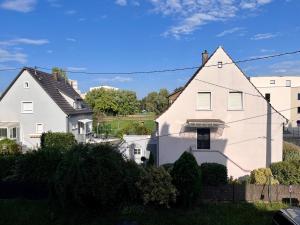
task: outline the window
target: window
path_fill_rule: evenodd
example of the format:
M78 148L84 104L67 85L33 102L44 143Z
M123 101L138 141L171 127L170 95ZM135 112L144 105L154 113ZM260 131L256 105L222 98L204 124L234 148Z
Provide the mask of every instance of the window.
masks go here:
M10 128L10 138L12 139L16 139L17 137L17 129L15 126L14 128Z
M36 126L36 133L38 134L42 134L44 131L43 124L41 123L37 123Z
M24 88L27 88L25 89L29 88L29 82L27 81L25 82L24 83Z
M218 62L218 68L222 68L223 65L222 62Z
M197 110L211 110L211 93L209 92L199 92L197 96Z
M242 110L243 108L243 99L242 92L229 92L228 103L228 110Z
M22 102L22 113L33 113L33 102Z
M210 149L210 129L208 128L198 128L197 131L197 149Z
M134 155L140 155L141 153L141 149L135 148L134 151Z
M300 93L298 93L298 100L300 100Z
M7 128L0 128L0 138L7 138Z
M298 107L297 110L298 114L300 114L300 107Z
M269 102L270 102L270 96L271 98L270 93L266 93L265 95L265 99Z
M286 87L291 87L291 80L286 80Z
M270 84L275 84L275 80L270 80Z

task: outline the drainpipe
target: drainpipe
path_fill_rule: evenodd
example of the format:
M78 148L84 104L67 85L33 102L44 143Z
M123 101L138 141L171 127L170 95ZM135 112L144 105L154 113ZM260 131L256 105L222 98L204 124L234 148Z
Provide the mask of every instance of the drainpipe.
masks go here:
M70 116L68 115L67 114L66 121L66 125L67 129L66 130L68 134L69 132L69 120Z

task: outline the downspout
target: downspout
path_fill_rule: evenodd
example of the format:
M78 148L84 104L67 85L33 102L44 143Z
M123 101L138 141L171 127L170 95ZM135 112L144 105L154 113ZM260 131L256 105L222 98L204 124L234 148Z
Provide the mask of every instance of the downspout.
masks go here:
M69 132L69 120L70 116L68 115L67 114L66 121L66 125L67 129L66 130L68 134Z

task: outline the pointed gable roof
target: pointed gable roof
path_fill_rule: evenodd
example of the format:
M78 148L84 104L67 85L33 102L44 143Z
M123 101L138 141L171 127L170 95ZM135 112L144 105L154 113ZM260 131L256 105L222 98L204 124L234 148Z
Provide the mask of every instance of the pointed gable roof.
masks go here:
M22 74L26 70L44 90L61 109L64 113L68 115L81 114L90 114L93 112L82 99L80 96L73 88L69 83L64 80L56 80L52 74L47 73L28 67L24 67L19 73L16 78L15 78L4 92L0 98L0 102L6 94L16 81ZM62 95L61 92L74 100L82 101L83 105L83 109L74 109L67 101Z
M226 55L232 62L232 63L227 62L226 64L234 64L242 74L247 80L255 89L264 100L265 98L266 103L270 105L273 110L281 116L287 121L289 120L284 116L270 104L256 87L245 74L241 69L234 61L231 57L224 49L222 46L220 46L209 56L208 60L197 69L192 76L187 82L182 89L177 92L180 92L176 99L173 102L164 112L157 116L156 120L166 112L168 111L168 110L180 96L194 79L198 74L207 64L210 60L215 54L218 50L222 50ZM218 66L216 65L209 65L210 67L214 66ZM173 92L171 95L174 94Z

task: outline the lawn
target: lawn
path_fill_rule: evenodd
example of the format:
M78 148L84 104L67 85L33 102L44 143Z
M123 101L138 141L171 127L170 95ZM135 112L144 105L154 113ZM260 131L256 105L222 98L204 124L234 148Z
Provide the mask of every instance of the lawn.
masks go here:
M280 203L275 203L271 204L261 203L252 204L246 203L235 204L231 203L222 203L201 205L196 208L190 210L174 209L161 209L145 208L141 206L131 207L124 208L120 213L104 213L100 211L89 212L82 210L77 211L69 210L68 212L60 210L57 208L50 208L46 201L12 200L0 200L0 224L3 225L59 225L67 224L78 225L97 225L95 224L113 225L122 224L121 221L133 221L138 225L270 225L272 217L275 211L286 206Z

